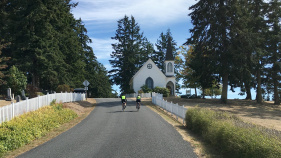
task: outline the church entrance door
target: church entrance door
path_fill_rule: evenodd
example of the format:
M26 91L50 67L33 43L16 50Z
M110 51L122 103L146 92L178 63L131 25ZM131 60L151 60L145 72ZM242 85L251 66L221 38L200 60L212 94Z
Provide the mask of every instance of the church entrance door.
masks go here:
M168 88L170 92L170 96L174 96L174 86L173 82L169 81L166 86L166 88Z

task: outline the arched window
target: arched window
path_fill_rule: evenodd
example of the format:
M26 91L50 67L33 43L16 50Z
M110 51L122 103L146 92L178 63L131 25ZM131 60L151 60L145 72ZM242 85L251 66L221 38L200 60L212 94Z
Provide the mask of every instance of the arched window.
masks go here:
M153 80L151 77L149 77L147 78L145 83L148 88L153 89L154 88L153 85L154 87L153 83L154 85Z
M169 64L168 62L167 69L168 69L167 72L173 72L173 66L171 62Z

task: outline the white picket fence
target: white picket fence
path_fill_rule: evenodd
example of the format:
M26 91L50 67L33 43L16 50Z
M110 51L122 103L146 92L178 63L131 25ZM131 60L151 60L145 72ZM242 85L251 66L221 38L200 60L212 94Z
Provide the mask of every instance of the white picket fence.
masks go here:
M159 106L164 109L168 111L172 114L175 115L178 119L178 117L183 119L183 122L184 124L185 116L187 109L183 106L181 106L177 104L175 104L171 102L167 102L167 101L163 99L163 95L161 94L156 93L152 93L152 103Z
M13 118L17 116L21 115L27 112L34 111L42 107L50 105L50 103L54 100L56 100L57 103L63 102L67 102L80 101L85 100L85 94L75 93L55 93L53 94L48 94L43 96L39 96L35 98L29 99L28 98L25 100L15 103L12 102L12 104L5 106L0 108L0 124L4 122L9 121Z
M140 93L141 98L151 98L152 94L150 93ZM136 93L133 93L129 94L125 94L126 98L136 98L138 94Z

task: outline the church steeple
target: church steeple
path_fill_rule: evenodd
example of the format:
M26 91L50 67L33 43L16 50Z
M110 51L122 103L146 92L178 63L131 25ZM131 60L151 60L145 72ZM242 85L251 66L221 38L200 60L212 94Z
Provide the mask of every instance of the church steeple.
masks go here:
M168 43L167 47L166 56L165 60L167 61L167 60L171 61L172 60L173 62L174 59L172 51L171 39L169 36L168 41Z
M165 66L165 74L167 77L174 76L174 57L172 52L172 48L171 39L169 36L168 41L166 55L164 64Z

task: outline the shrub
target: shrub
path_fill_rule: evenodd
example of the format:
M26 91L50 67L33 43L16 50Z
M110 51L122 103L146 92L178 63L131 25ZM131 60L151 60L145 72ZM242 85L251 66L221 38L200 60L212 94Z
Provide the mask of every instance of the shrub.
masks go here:
M57 94L58 93L63 92L70 92L71 90L69 85L63 84L64 85L59 85L56 89Z
M41 108L39 110L27 113L11 120L12 121L2 123L0 127L0 157L4 153L15 149L27 144L33 140L41 137L51 130L55 128L60 126L60 125L69 121L78 116L76 113L69 109L63 109L61 104L54 104L54 105Z
M143 85L141 88L142 92L144 93L148 93L152 92L152 89L148 88L148 86L147 85Z
M247 123L232 115L228 114L224 112L216 112L211 110L199 108L192 108L187 111L185 120L188 128L202 136L205 140L215 147L220 151L227 157L253 157L268 158L281 157L281 141L274 136L260 130L258 126Z
M40 89L37 87L30 84L29 83L26 87L26 94L27 92L26 96L30 98L32 98L37 97L38 93L39 91L40 93Z
M158 93L163 94L163 97L168 97L170 93L169 89L167 88L156 87L153 89L153 93L154 92Z

